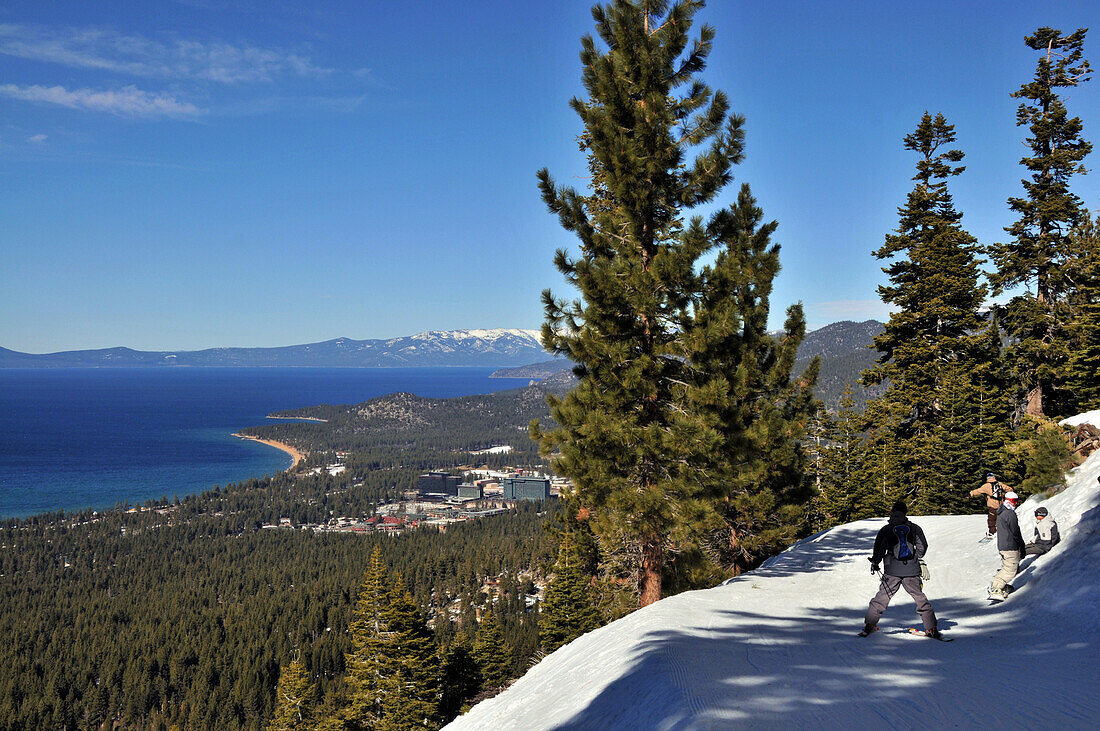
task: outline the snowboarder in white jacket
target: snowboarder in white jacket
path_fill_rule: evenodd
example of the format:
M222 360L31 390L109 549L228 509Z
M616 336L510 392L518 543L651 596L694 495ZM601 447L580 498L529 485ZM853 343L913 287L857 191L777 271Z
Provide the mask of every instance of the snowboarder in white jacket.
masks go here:
M1036 522L1035 527L1034 540L1025 546L1025 555L1042 555L1046 553L1060 541L1060 534L1055 519L1049 515L1047 507L1039 507L1034 512Z
M916 609L922 620L926 635L939 638L935 613L927 597L923 592L920 563L927 550L927 539L919 526L909 521L906 515L907 509L905 502L900 500L894 504L887 524L877 534L871 558L871 569L873 573L878 572L880 563L885 562L878 593L872 598L865 616L864 628L860 635L865 636L877 630L877 622L900 587L904 588L916 603Z
M1025 547L1015 510L1020 498L1014 491L1010 491L1004 495L1004 501L997 514L997 545L1001 560L1001 567L995 575L989 590L989 598L996 601L1004 600L1014 588L1009 582L1018 574L1020 561L1024 554Z

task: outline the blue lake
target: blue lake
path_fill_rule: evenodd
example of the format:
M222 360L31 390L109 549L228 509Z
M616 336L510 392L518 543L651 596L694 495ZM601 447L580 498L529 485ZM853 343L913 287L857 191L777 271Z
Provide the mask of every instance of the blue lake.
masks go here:
M399 391L440 398L493 392L526 385L525 379L489 379L492 368L123 368L115 369L0 369L0 518L21 517L48 511L111 507L125 500L133 503L198 493L214 486L275 473L290 466L289 455L270 447L231 436L237 429L271 422L264 417L271 412L325 403L350 404Z

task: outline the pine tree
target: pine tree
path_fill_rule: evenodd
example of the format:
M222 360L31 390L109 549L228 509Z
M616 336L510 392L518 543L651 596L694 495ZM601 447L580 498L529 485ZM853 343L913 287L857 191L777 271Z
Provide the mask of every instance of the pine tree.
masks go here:
M1010 456L1017 460L1016 471L1025 476L1014 488L1023 499L1034 493L1057 492L1065 487L1065 474L1074 464L1073 456L1063 428L1050 419L1028 415L1024 419L1019 432L1019 438L1007 447Z
M871 489L866 471L867 449L862 433L861 417L854 400L852 384L848 384L842 392L837 416L827 421L825 436L826 445L822 458L822 478L820 490L815 503L823 521L819 528L826 528L875 515L878 503Z
M889 400L898 402L906 413L920 419L937 409L936 392L942 369L965 358L974 346L971 334L984 328L985 322L979 311L988 290L979 283L979 265L977 241L959 225L962 215L956 211L946 181L966 170L956 164L965 156L959 149L940 150L955 141L954 127L940 113L934 118L926 111L915 131L904 138L904 147L919 154L914 188L909 194L906 205L899 209L899 227L875 253L876 258L892 260L884 270L891 284L878 287L881 300L898 308L874 341L881 355L878 362L862 379L869 386L889 380L894 388Z
M505 642L498 622L490 606L486 611L479 626L473 648L473 655L485 689L494 689L505 685L511 677L511 650Z
M590 577L583 569L583 561L571 532L567 532L562 537L557 561L554 566L554 573L547 586L544 600L540 608L539 621L539 637L541 645L547 652L551 652L599 626L600 620L592 593Z
M432 634L426 625L412 596L406 588L402 578L397 576L389 600L383 612L387 633L385 642L387 674L383 682L390 689L383 705L383 715L375 728L390 730L437 728L440 687L440 664Z
M721 506L716 549L723 567L738 575L793 542L808 524L807 508L814 495L806 452L802 445L820 405L813 394L820 362L816 360L796 379L791 378L797 350L806 332L801 305L789 307L782 337L777 339L767 332L772 283L779 270L779 247L770 241L777 222L762 223L763 215L747 184L742 186L736 204L716 214L705 232L697 219L691 222L684 236L690 247L713 237L722 244L714 264L702 268L702 286L695 306L684 327L687 363L692 387L687 391L689 408L703 418L707 432L717 435L717 443L705 452L703 471ZM683 513L695 524L708 525L707 504L688 505ZM710 491L700 493L699 500L712 499Z
M1069 295L1072 319L1070 327L1071 341L1071 353L1066 388L1071 394L1078 411L1082 412L1100 409L1100 310L1100 214L1095 220L1087 215L1073 233L1072 238L1075 255L1070 271L1073 289Z
M893 451L901 456L901 462L894 466L902 482L898 486L916 508L925 512L940 512L957 503L956 496L977 466L957 454L958 459L944 459L944 444L973 444L974 434L947 430L977 425L963 416L964 402L958 395L971 393L972 379L982 378L999 356L987 332L994 324L979 312L988 290L979 281L978 242L960 226L962 216L955 208L946 183L966 168L958 164L965 155L958 149L943 149L955 141L954 127L943 116L924 113L915 131L904 138L904 147L919 154L914 188L899 211L899 225L874 255L891 263L883 269L891 283L878 288L883 301L898 307L874 341L881 357L861 378L865 385L889 384L884 394L868 403L867 420L879 428L879 436L898 441Z
M482 679L473 655L473 649L469 639L465 632L459 631L445 652L442 659L442 696L440 706L443 720L447 721L457 716L471 698L475 696L481 687Z
M376 546L370 558L367 570L358 595L353 621L350 626L352 650L346 657L347 676L346 681L349 688L349 702L341 715L351 728L373 729L382 718L387 701L390 674L385 613L390 600L390 588L380 548Z
M581 256L576 260L559 250L554 263L582 297L574 302L559 301L545 291L544 346L573 360L580 383L563 399L549 399L558 428L547 432L531 427L543 454L554 455L557 470L573 478L577 499L599 541L605 571L633 577L641 606L660 599L670 576L680 570L674 559L696 554L727 527L729 494L712 469L717 455L729 460L739 439L732 426L721 422L720 386L727 371L708 372L705 366L718 360L701 332L730 333L713 347L737 356L736 323L698 319L709 277L700 273L702 256L737 244L730 233L737 214L725 213L705 225L700 220L684 221L684 212L712 201L730 180L730 168L742 157L742 118L730 114L725 94L712 91L695 75L704 68L715 32L706 25L692 44L687 33L702 1L618 0L592 8L597 30L607 49L599 51L592 37L582 39L583 81L589 97L571 103L585 125L580 144L588 156L591 189L587 195L556 186L545 169L538 174L544 199L565 228L579 236ZM770 265L758 269L762 275L776 270ZM715 268L717 280L730 275Z
M908 447L892 428L878 424L872 424L866 434L865 470L867 477L868 493L868 503L873 515L887 515L890 511L890 507L899 499L909 500L912 496L907 492L906 475L903 471L903 465L909 457Z
M1065 301L1070 284L1066 265L1073 258L1071 233L1085 215L1080 199L1068 190L1072 175L1086 172L1081 162L1093 146L1081 137L1083 127L1079 117L1070 118L1059 90L1071 89L1089 77L1089 62L1081 57L1086 28L1063 37L1062 31L1043 26L1025 40L1028 47L1040 52L1035 77L1012 95L1023 100L1017 110L1017 126L1027 125L1031 135L1025 140L1032 154L1020 160L1032 176L1022 181L1027 196L1009 198L1009 206L1020 218L1006 230L1014 240L990 248L997 269L992 278L996 293L1024 284L1030 290L1012 298L1005 308L1004 324L1015 341L1008 349L1018 380L1024 412L1036 416L1065 414L1076 410L1069 394L1059 392L1059 384L1065 380L1069 354L1067 325L1070 314Z
M281 669L279 680L276 689L276 706L274 714L266 727L267 731L290 731L296 729L309 729L313 727L312 720L314 687L303 664L298 658Z
M959 368L945 370L939 391L941 403L939 418L930 426L921 443L928 448L920 457L927 461L929 481L922 485L913 508L922 513L963 514L974 510L978 505L969 495L969 490L975 486L987 457L984 452L990 446L982 440L982 394L978 391L970 372ZM1002 444L1011 437L1003 408L994 424L987 425L986 430L996 429L1002 436Z

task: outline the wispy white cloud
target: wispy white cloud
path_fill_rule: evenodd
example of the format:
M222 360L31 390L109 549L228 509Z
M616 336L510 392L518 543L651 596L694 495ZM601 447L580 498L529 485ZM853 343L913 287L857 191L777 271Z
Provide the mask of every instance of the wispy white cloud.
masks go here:
M77 29L57 30L26 25L0 24L0 54L75 67L153 78L192 79L222 83L267 82L284 75L307 77L329 74L331 70L317 65L308 56L280 50L213 42L209 43L186 40L161 41L99 29Z
M287 112L299 113L317 110L340 114L352 113L363 104L366 98L364 95L349 95L345 96L266 96L251 98L240 98L219 105L216 112L217 116L240 117Z
M43 143L48 139L47 135L43 134L37 134L28 138L28 141L32 143L39 144Z
M380 80L373 69L364 67L354 71L353 75L366 85L372 87L384 89L389 89L389 86Z
M75 109L105 112L121 116L138 117L196 117L204 112L191 103L181 101L166 93L151 93L129 85L118 90L68 89L61 86L19 86L11 84L0 84L0 95L26 101L53 104Z

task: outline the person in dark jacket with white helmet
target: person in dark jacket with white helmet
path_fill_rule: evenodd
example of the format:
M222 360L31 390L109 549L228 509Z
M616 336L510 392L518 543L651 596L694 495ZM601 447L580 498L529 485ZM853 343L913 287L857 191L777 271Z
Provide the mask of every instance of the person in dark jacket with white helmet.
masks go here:
M1025 544L1019 527L1018 518L1015 511L1019 501L1018 495L1013 490L1004 495L1004 501L997 514L997 545L1001 560L1001 567L995 576L989 588L989 599L1002 602L1014 589L1009 582L1018 574L1020 560L1024 557Z
M1039 507L1034 512L1036 522L1035 527L1034 540L1025 546L1025 555L1042 555L1050 551L1050 549L1060 541L1060 536L1057 524L1046 507Z
M927 539L919 526L909 521L906 515L907 509L905 502L900 500L894 504L887 524L877 534L871 558L872 572L878 572L880 562L884 562L883 574L878 592L870 602L865 618L864 628L859 636L866 636L877 630L877 622L900 587L904 588L916 602L916 609L922 620L927 636L939 637L935 613L927 597L923 592L920 563L927 550Z

